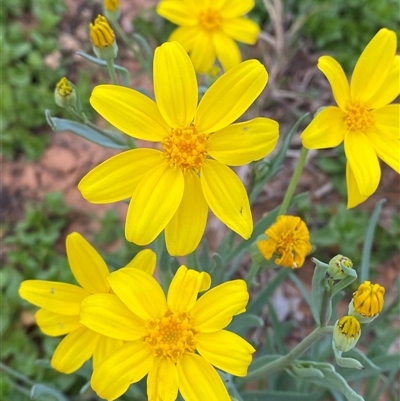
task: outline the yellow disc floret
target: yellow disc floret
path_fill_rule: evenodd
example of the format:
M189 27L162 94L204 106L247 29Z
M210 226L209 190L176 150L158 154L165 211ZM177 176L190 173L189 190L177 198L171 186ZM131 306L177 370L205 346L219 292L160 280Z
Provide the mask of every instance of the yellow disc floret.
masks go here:
M370 111L364 103L359 101L351 101L348 105L346 109L346 114L344 119L346 128L351 131L365 132L367 129L373 125L373 119Z
M204 133L199 133L194 125L183 128L175 128L171 130L171 134L164 139L162 143L167 162L172 168L179 168L184 172L187 170L199 171L203 164L207 154L207 137Z
M218 11L212 9L208 9L199 13L199 21L201 26L208 31L218 29L221 23L221 17Z
M175 364L185 352L194 353L196 344L195 336L197 332L192 326L190 320L190 316L186 313L175 313L168 310L161 319L152 319L148 321L147 326L148 334L143 337L143 341L152 349L155 357L161 357L166 358Z

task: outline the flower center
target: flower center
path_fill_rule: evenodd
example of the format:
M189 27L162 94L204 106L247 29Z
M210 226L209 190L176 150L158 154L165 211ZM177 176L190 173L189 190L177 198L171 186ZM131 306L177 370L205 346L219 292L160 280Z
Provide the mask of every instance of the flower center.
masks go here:
M208 10L202 11L199 15L199 20L201 25L207 30L214 30L218 28L220 26L221 18L219 14L216 10L210 9L206 9Z
M288 265L292 265L297 268L296 262L295 264L294 259L295 254L294 250L295 244L296 246L297 238L296 231L291 230L291 231L284 233L278 241L277 243L276 252L282 256L282 263L288 263Z
M164 139L162 143L168 164L174 168L179 168L184 172L189 169L193 170L197 172L201 169L207 154L207 137L205 134L199 133L194 125L183 128L175 128L171 130L171 134Z
M147 326L148 334L143 337L143 341L151 348L154 353L155 357L164 357L175 363L185 352L194 353L196 344L195 336L197 332L192 326L190 322L190 316L183 312L181 313L174 313L168 310L162 319L152 319L147 322Z
M370 110L366 106L363 102L356 101L352 101L346 108L346 114L344 119L345 123L347 129L351 131L358 131L365 132L368 128L372 126L373 122Z

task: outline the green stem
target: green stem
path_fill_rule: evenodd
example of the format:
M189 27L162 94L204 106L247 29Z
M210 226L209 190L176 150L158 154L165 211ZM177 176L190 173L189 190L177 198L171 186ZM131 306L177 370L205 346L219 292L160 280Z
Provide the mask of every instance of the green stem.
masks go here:
M312 332L301 342L286 355L279 358L262 366L255 370L249 372L247 376L241 380L246 382L260 379L273 372L285 369L288 366L294 362L299 357L306 352L306 350L323 337L328 334L332 333L333 329L333 326L327 326L323 327L318 327Z
M320 326L323 327L327 324L330 317L329 315L328 317L328 308L330 304L331 300L332 286L332 279L330 279L329 284L328 282L330 289L328 290L326 289L323 296L321 311L320 320Z
M247 284L247 286L250 286L252 282L252 281L258 272L260 268L260 264L256 262L253 261L249 270L245 278L245 280Z
M118 81L115 68L114 65L114 61L111 59L107 59L107 68L109 72L112 82L114 85L118 85Z
M7 373L11 376L18 380L22 381L27 384L27 385L32 386L36 383L24 375L10 368L2 362L0 362L0 370L2 370Z
M304 166L308 152L308 148L302 147L301 153L295 169L288 187L282 203L278 213L278 215L282 215L286 213L296 188Z

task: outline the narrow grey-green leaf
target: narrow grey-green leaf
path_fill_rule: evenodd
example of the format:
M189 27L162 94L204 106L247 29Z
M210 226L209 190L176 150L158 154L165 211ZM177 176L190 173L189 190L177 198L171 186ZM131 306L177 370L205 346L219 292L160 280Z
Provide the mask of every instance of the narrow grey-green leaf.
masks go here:
M314 258L313 259L312 259L315 264L315 268L312 280L311 301L311 310L314 318L317 324L321 326L321 318L322 308L324 307L324 303L328 302L331 303L330 299L328 300L325 298L329 297L328 291L326 274L328 269L328 265Z
M33 400L37 399L39 396L44 395L48 395L52 396L55 400L60 401L68 401L68 398L64 396L61 392L44 384L38 383L33 386L31 390L30 397Z

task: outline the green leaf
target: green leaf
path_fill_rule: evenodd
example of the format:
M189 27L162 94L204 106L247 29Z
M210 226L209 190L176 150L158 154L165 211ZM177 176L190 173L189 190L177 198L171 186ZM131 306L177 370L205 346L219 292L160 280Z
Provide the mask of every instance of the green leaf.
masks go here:
M46 109L46 116L47 120L53 131L57 132L64 131L70 131L90 141L100 145L106 147L117 149L127 149L129 148L126 143L126 140L120 135L114 132L106 130L96 130L81 123L74 121L66 119L54 118L50 116L50 111Z
M288 391L289 392L284 391L266 390L259 391L247 391L240 393L244 401L268 401L266 400L275 401L316 401L320 398L321 394L316 392L310 393L303 393Z
M326 264L312 257L312 261L316 264L312 280L311 301L311 310L314 318L317 324L326 323L329 319L331 311L331 303L329 291L330 291L329 285L327 279L327 272L329 265ZM328 313L329 315L324 322L321 322L321 314L323 313L322 308L326 306L326 300L329 296L329 300Z
M61 392L44 384L38 383L40 384L36 384L32 387L30 397L34 400L38 398L39 396L44 395L51 395L55 400L60 401L68 401L68 397L67 399Z

